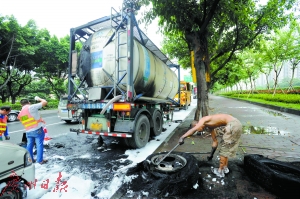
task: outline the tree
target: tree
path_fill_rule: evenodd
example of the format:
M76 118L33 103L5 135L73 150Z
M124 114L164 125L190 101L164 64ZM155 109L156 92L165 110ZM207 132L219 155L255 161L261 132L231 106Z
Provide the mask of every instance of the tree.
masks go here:
M241 73L242 71L246 74L246 78L249 80L250 86L250 90L249 94L253 93L253 92L255 89L255 80L260 72L261 71L262 63L261 57L259 52L254 52L254 49L253 49L244 50L244 51L238 55L241 61Z
M299 56L292 53L296 51L300 52L297 50L295 50L295 40L293 36L294 30L293 28L289 28L288 30L280 30L276 29L275 32L267 42L265 42L264 47L264 55L266 59L265 60L270 64L271 64L273 69L274 75L273 95L275 95L278 84L278 78L280 74L285 63L287 63L287 60L292 59L292 57L297 56Z
M41 30L38 36L40 38L38 52L37 54L40 58L38 63L39 67L33 70L38 74L34 75L40 79L45 79L51 88L51 90L56 96L59 99L61 95L66 92L66 88L64 83L68 76L68 60L69 40L69 36L64 37L59 40L56 36L51 37L47 30Z
M187 44L187 41L184 40L184 35L180 34L176 34L168 33L168 32L164 34L164 37L162 43L162 52L166 54L170 59L178 59L178 63L182 68L186 69L191 67L190 51Z
M289 87L288 91L293 90L294 90L293 85L295 71L298 67L300 62L300 26L296 20L292 20L290 27L291 35L292 39L291 37L292 42L290 44L290 50L287 55L287 59L291 65L292 75L289 82Z
M206 82L206 73L211 74L211 82L217 82L214 78L217 73L224 68L234 55L234 53L252 45L258 35L265 33L271 29L281 27L286 24L286 19L284 11L291 8L295 0L281 1L273 0L269 0L266 6L256 6L257 1L253 0L244 0L240 1L228 0L213 0L209 1L205 0L201 1L193 0L180 1L176 0L150 0L153 7L146 13L144 18L146 22L151 22L154 18L159 17L159 24L165 32L170 32L174 34L182 34L187 42L189 50L193 50L195 55L195 64L197 80L198 94L197 108L194 119L198 120L200 116L208 115L208 90L212 85ZM140 0L142 4L149 5L149 0ZM210 64L215 61L219 61L220 65Z
M7 16L2 18L2 23L0 24L0 28L1 42L0 47L1 51L0 58L0 62L1 68L4 68L6 70L1 70L1 79L6 81L7 86L3 87L1 93L2 101L6 101L7 98L11 98L12 103L15 103L16 97L19 95L23 88L31 82L31 72L35 65L34 57L35 49L36 45L35 45L37 28L35 22L31 20L23 27L19 25L16 19L12 16Z

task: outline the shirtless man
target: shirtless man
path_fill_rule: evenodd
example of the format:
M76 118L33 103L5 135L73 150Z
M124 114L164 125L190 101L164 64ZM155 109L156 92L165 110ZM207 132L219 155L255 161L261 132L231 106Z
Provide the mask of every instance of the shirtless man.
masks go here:
M192 128L185 133L185 134L181 136L179 140L179 144L184 144L184 139L189 136L193 135L197 131L203 131L205 130L210 132L213 140L212 146L212 150L210 156L207 156L208 160L211 160L216 149L218 145L218 141L216 137L223 134L221 143L220 156L219 168L212 168L213 173L220 177L225 177L225 173L229 173L228 164L228 157L235 157L237 151L240 138L242 131L242 125L239 120L227 114L216 114L207 116L200 119L199 122L195 121L191 124ZM220 130L217 131L217 127L225 126L224 133Z

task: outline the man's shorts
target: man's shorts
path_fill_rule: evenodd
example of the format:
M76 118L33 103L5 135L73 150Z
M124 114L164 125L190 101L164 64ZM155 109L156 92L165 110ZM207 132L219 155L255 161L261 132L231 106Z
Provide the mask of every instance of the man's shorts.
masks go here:
M228 157L232 158L236 156L236 153L238 149L239 142L242 132L242 125L239 120L235 119L227 124L223 129L221 128L217 129L216 128L217 136L221 136L222 134L222 139L220 143L221 145L220 152L220 156Z

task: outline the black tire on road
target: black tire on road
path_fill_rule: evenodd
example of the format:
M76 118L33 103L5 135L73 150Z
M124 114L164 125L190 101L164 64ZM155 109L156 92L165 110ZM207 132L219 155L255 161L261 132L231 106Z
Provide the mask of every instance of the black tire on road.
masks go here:
M141 114L137 120L135 126L134 132L132 136L133 137L128 140L129 141L129 145L133 148L141 148L145 146L148 143L150 135L150 124L149 120L146 115Z
M139 163L135 168L129 169L126 175L133 175L139 172L141 177L134 180L130 186L134 191L138 191L142 190L151 193L150 199L151 197L158 196L162 197L179 196L186 192L192 190L194 185L198 182L199 176L199 172L198 161L193 155L181 152L172 152L172 154L176 154L186 159L186 165L182 168L173 172L166 172L156 169L156 165L151 162L152 157L161 154L168 154L166 152L158 153L152 154L146 158L143 162Z
M246 155L244 158L244 167L245 171L249 177L266 189L282 197L293 198L298 198L300 195L300 168L295 167L291 163L274 160L265 157L261 155L255 154L250 155Z
M27 197L27 190L23 183L21 182L15 181L17 180L13 180L8 182L7 182L6 186L3 188L0 194L0 198L11 199L22 199L26 197Z
M64 121L68 124L71 124L72 122L72 120L66 120Z
M162 131L163 121L162 115L160 111L156 110L155 110L152 115L153 125L153 127L151 129L151 134L152 136L156 136L160 135Z
M130 147L131 148L130 144L129 143L129 139L131 138L119 138L120 144L125 147Z

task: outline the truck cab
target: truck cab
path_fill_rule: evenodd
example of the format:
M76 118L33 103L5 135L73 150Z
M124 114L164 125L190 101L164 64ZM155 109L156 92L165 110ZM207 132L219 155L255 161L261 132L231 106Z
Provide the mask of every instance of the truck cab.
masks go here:
M0 144L0 155L1 159L0 164L0 198L27 198L27 188L30 189L32 188L32 184L35 180L35 167L29 154L26 149L20 146L7 142L2 141Z
M189 108L187 107L191 105L192 86L189 82L184 81L180 81L180 93L177 93L175 97L174 96L174 101L179 102L179 108L184 108L186 110Z

